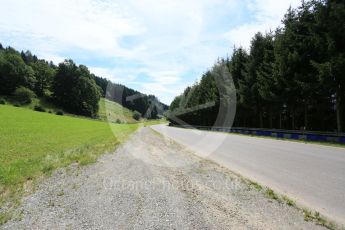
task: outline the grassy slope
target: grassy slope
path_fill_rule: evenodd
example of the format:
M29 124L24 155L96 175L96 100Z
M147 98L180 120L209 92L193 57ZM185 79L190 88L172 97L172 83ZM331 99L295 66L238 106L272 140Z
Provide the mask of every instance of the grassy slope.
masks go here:
M99 117L101 120L108 121L112 123L123 123L135 123L139 122L133 118L133 111L126 108L115 102L110 101L104 98L101 98L99 104ZM34 98L30 104L20 105L20 107L29 109L33 110L36 105L39 105L44 108L46 112L50 112L55 114L58 111L63 111L63 109L58 106L56 106L51 103L45 98ZM10 96L0 96L0 100L1 99L5 100L7 104L15 105L19 103ZM66 115L76 116L77 115L69 114L65 112Z
M103 98L102 97L99 103L100 107L99 108L99 115L100 119L109 121L110 122L114 123L118 121L121 121L121 123L133 123L137 122L133 117L133 112L130 110L121 106L121 105L115 102L113 102Z
M33 110L35 106L39 106L38 105L42 107L48 112L56 113L58 111L63 111L63 109L50 103L46 98L40 97L42 98L33 98L31 103L24 105L20 105L20 107L24 108L31 109ZM19 104L13 97L9 96L4 96L0 95L0 99L5 100L7 104L14 105L19 105Z
M125 139L131 133L137 129L138 125L134 124L129 125L113 124L110 125L106 122L83 119L66 116L59 116L47 113L36 112L23 108L11 107L13 106L0 105L0 207L3 202L11 196L19 192L26 181L37 178L47 173L56 168L68 165L73 162L77 162L84 164L94 161L98 156L106 151L114 149L116 145Z

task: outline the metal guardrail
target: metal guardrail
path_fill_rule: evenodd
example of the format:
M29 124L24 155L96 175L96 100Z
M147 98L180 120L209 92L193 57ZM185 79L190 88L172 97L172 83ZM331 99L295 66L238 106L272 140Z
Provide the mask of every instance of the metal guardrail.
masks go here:
M184 128L192 128L202 130L218 131L219 132L235 133L251 135L260 136L272 137L286 139L300 140L320 142L329 142L345 144L345 133L326 132L310 131L289 130L271 129L246 128L238 127L217 127L201 126L179 125L172 125L172 126Z

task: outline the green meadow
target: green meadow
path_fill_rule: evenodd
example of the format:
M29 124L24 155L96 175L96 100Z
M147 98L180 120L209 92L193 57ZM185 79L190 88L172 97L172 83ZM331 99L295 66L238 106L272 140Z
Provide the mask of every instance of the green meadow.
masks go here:
M123 141L138 128L139 124L110 124L106 122L67 116L59 116L47 113L36 112L28 109L4 105L0 105L0 207L14 196L20 194L23 186L27 181L31 181L48 174L54 169L68 165L74 162L84 165L95 161L99 155L115 149L117 145Z

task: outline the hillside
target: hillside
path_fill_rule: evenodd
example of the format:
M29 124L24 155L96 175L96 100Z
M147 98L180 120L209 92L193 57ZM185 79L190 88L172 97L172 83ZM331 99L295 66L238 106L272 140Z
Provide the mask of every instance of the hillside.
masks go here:
M112 123L132 123L139 122L132 118L134 117L133 116L134 112L130 110L115 102L107 100L108 99L101 98L100 102L99 103L99 118L102 120L108 121Z
M130 110L115 102L110 101L102 97L99 102L99 106L98 119L105 121L108 121L112 123L134 123L139 122L133 118L134 112ZM14 106L28 109L33 110L38 106L48 113L56 114L58 112L62 112L66 115L72 116L76 116L65 111L60 107L53 104L43 97L33 98L31 103L23 105L19 104L13 97L5 96L0 96L0 100L9 105L13 105Z
M167 105L161 103L157 97L153 95L147 95L123 85L114 83L107 79L97 76L90 71L87 66L75 63L72 59L66 60L56 65L50 60L40 59L29 51L18 51L10 46L5 48L0 44L0 97L15 97L20 99L21 103L15 104L29 104L33 98L37 96L44 98L57 107L62 108L72 114L86 116L93 118L97 118L99 106L99 101L102 97L118 103L129 110L139 112L141 116L147 119L156 119L161 117L167 109ZM115 121L132 122L131 119L123 117L110 116Z

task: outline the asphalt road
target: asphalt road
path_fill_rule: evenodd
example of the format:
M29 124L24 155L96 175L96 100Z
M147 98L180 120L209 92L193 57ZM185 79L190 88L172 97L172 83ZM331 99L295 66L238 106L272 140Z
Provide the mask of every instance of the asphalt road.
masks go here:
M235 172L240 174L261 184L269 187L296 200L301 205L307 206L336 221L345 225L345 148L331 147L314 144L309 144L280 140L269 139L238 135L185 129L168 127L164 125L153 126L153 129L185 146L202 157L211 159Z

